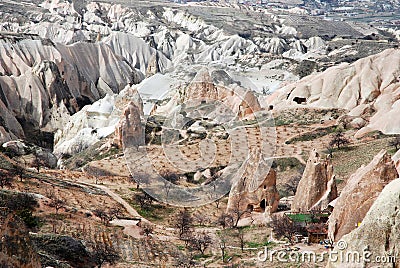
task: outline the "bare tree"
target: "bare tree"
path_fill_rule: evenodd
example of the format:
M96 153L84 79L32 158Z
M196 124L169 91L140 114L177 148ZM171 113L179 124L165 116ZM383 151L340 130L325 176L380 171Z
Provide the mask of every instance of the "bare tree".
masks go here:
M0 186L3 190L4 187L11 187L13 182L13 176L11 172L4 170L0 169Z
M192 230L193 224L193 219L190 213L187 209L182 209L184 210L179 211L175 218L175 222L174 226L178 229L178 232L179 238L182 238Z
M34 165L32 166L36 168L38 173L40 172L40 168L43 167L47 166L45 159L37 153L34 153L34 159L32 164Z
M210 200L215 200L214 202L216 206L217 210L219 207L220 203L222 199L223 198L219 198L219 194L216 191L215 186L216 188L215 184L213 185L214 187L213 191L209 191L207 194Z
M242 209L240 205L241 203L241 198L242 197L238 198L234 201L234 205L230 212L234 221L234 223L233 227L237 227L240 220L246 213L250 213L249 212L246 208L246 210Z
M172 183L176 183L179 179L179 178L178 174L168 171L163 171L165 172L161 172L160 175L166 180Z
M110 209L108 213L110 217L110 221L111 221L116 218L119 218L123 213L123 209L120 207L114 207Z
M189 246L191 249L199 251L203 256L207 248L211 245L212 241L212 240L209 234L203 231L204 232L197 232L190 237L189 242Z
M226 247L227 237L224 232L219 232L218 235L220 241L219 242L219 247L221 250L221 258L224 263L225 261L225 255Z
M103 264L108 263L112 265L116 263L120 258L119 252L117 250L112 244L110 241L101 241L97 240L91 242L92 246L91 256L98 268L101 268Z
M196 263L194 259L194 255L191 253L188 254L190 255L180 254L175 258L175 263L174 267L190 268L195 267L196 267Z
M49 199L50 197L50 201L49 205L50 207L54 207L56 211L56 214L58 214L59 209L64 208L66 204L66 200L57 196L54 192L50 194Z
M223 213L218 217L217 222L217 223L223 227L223 228L230 227L233 225L233 217L229 214Z
M139 193L134 196L135 201L139 204L140 208L143 209L147 207L152 204L154 200L150 195L145 192L141 193Z
M240 244L241 251L244 252L245 240L245 233L243 228L237 228L237 232L236 234Z
M207 223L209 222L209 218L205 215L200 213L196 213L195 215L194 213L194 218L197 223L201 226L203 226Z
M116 218L118 218L122 213L122 212L121 208L117 207L118 208L114 208L107 210L106 210L102 208L98 208L93 211L94 215L100 218L103 224L107 226L108 226L109 222Z
M295 175L290 178L287 183L284 184L284 188L285 192L286 192L290 195L295 195L297 190L298 185L302 177L301 175Z
M106 225L108 225L108 222L109 216L108 216L106 211L102 208L98 208L93 211L94 215L101 219L101 222Z
M345 137L342 130L338 130L334 135L329 144L331 146L336 146L338 150L339 149L343 146L345 146L349 144L350 142L350 140Z
M329 157L332 158L333 158L333 155L334 149L330 144L327 148L327 152Z
M270 226L273 230L273 231L277 236L284 237L288 239L290 243L293 243L293 239L294 235L300 232L300 227L299 227L290 219L286 216L281 216L273 215L271 223L270 221Z
M92 175L94 177L96 186L98 183L99 185L99 181L101 182L100 180L104 173L101 169L94 167L89 166L85 171Z
M166 180L163 180L163 185L166 195L167 200L169 197L169 193L172 187L172 183Z
M22 182L24 173L25 173L26 163L27 162L23 159L18 161L17 160L17 164L13 166L13 173L20 178L21 183Z
M154 232L154 225L150 223L144 222L142 222L140 226L141 226L142 229L144 234L147 236L148 236Z
M222 198L218 199L217 198L214 202L215 204L217 209L219 209L219 206Z

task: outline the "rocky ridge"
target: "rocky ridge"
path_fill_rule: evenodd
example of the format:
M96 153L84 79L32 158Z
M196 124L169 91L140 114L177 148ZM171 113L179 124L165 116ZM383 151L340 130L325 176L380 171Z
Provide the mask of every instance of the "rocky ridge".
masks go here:
M306 212L310 210L323 210L327 208L330 202L337 198L338 194L336 186L335 177L333 173L333 166L330 159L322 159L318 152L314 149L310 154L307 164L302 177L298 185L297 190L292 203L291 210L295 212Z
M382 150L368 165L360 167L355 173L351 175L336 202L335 206L329 219L329 236L332 240L336 241L340 240L343 235L347 234L357 227L357 225L362 222L368 211L384 187L399 176L396 169L395 164L390 155L386 151Z
M359 227L342 237L341 236L342 244L347 246L342 252L345 257L349 252L357 252L361 257L359 262L353 262L351 265L356 268L361 267L398 267L398 261L397 259L400 254L399 244L400 245L399 221L400 217L399 211L400 201L399 195L400 189L400 179L395 179L386 185L366 214ZM330 261L327 266L328 268L339 267L349 267L349 263L342 259L336 262ZM382 262L376 263L377 257L381 258ZM337 246L333 250L338 253L340 250ZM364 254L367 250L369 254Z
M351 64L344 63L338 66L332 67L321 73L311 75L295 83L288 85L274 95L271 99L277 108L281 107L296 106L303 105L312 107L337 108L343 108L349 110L347 121L352 122L360 128L355 137L360 137L375 130L378 130L386 134L396 134L400 133L400 124L398 115L400 104L398 98L400 86L399 77L400 71L399 67L400 57L400 49L391 49L357 61ZM304 102L295 102L301 98Z

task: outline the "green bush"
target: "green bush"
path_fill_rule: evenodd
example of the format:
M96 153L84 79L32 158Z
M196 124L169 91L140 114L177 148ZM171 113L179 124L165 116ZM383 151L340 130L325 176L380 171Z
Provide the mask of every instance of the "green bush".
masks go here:
M36 216L34 216L32 211L27 209L25 209L20 211L19 211L16 213L24 222L28 228L32 229L40 226L41 224L40 218Z

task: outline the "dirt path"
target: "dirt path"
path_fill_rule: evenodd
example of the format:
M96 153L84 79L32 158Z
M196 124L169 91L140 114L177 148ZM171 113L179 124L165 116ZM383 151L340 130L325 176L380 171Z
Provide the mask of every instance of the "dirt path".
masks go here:
M145 221L147 221L147 219L143 218L132 206L117 194L115 193L110 189L106 186L102 185L98 185L88 184L90 185L101 189L107 193L111 198L123 206L130 215L130 216L135 218L139 218Z

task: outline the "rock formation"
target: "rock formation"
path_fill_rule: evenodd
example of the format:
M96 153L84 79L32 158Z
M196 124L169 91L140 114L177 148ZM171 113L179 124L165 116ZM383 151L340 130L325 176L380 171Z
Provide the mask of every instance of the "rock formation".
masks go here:
M250 154L249 158L243 163L242 167L238 170L237 174L240 174L240 177L232 187L229 196L227 208L227 213L237 210L242 211L252 211L269 213L276 212L279 204L279 194L276 187L276 171L270 167L269 163L262 159L262 155L259 150L254 149Z
M35 250L35 248L29 236L29 233L25 226L24 222L18 217L3 207L0 211L0 266L3 267L35 268L40 268L41 264L38 256Z
M38 160L40 161L41 165L51 168L56 168L57 164L57 158L49 149L45 149L36 145L28 143L25 143L21 140L13 140L3 144L2 147L12 156L22 156L26 155L31 156L26 159L22 160L25 164L29 164L31 166L35 166L35 161Z
M309 76L302 79L283 88L274 94L272 104L279 109L279 107L285 108L299 105L294 102L295 98L305 98L306 103L304 104L312 107L337 108L349 109L349 116L359 122L365 119L368 123L365 127L360 124L361 129L357 132L356 136L359 137L374 130L379 130L386 134L395 134L400 133L400 117L396 116L400 113L400 101L398 98L400 87L399 73L400 73L400 49L388 49L378 54L361 59L351 64L344 63L334 67L329 68L324 72Z
M109 46L115 54L121 57L131 64L130 65L139 70L143 74L141 75L146 75L149 68L155 69L164 74L167 68L171 67L171 61L164 56L161 52L151 47L147 44L141 39L131 34L119 32L114 32L102 41Z
M84 105L89 104L103 97L107 94L119 93L128 84L137 84L141 78L135 68L115 54L108 45L101 43L94 44L88 43L77 43L69 46L49 44L41 40L25 40L14 42L7 39L0 39L0 53L2 60L0 66L0 118L0 142L5 142L11 139L24 138L24 121L34 129L52 132L64 126L68 120L70 115L80 110ZM85 57L81 55L90 55L90 57Z
M325 49L326 45L327 45L325 41L320 37L318 36L313 36L315 37L311 37L305 42L305 46L310 50L314 50Z
M137 102L131 101L127 106L122 115L122 117L117 127L115 132L116 136L116 142L120 147L124 146L125 147L133 147L137 148L145 144L145 127L142 123L141 118L143 115L143 108Z
M203 69L198 72L195 77L191 82L189 86L184 90L184 97L183 101L196 101L200 102L203 100L207 101L208 100L221 100L228 95L227 89L220 89L214 84L210 74L207 69Z
M333 167L330 159L321 159L319 153L314 149L310 154L307 164L302 177L298 185L296 193L291 207L293 212L305 212L311 210L322 210L327 208L329 203L337 198L337 192L334 173L333 175Z
M130 120L135 120L143 116L143 103L137 90L128 86L118 94L111 95L107 95L102 99L90 105L85 106L82 110L70 117L69 122L60 130L55 134L55 142L54 153L58 156L65 154L73 155L83 150L102 139L114 133L118 127L121 116L124 112L124 110L129 103L137 108L138 117L130 118ZM122 140L119 131L115 143L121 145Z
M397 170L400 175L400 150L398 151L397 152L392 158L394 162L395 160Z
M149 77L159 72L160 72L160 70L158 64L158 58L157 54L153 54L153 55L147 67L146 72L146 77Z
M400 200L399 196L400 190L400 179L395 179L386 185L366 214L360 226L349 233L341 237L342 245L347 245L346 249L342 251L336 247L332 250L336 252L343 252L344 257L349 253L358 252L360 256L369 258L369 264L363 258L359 263L355 262L351 262L351 267L357 268L368 267L379 267L386 268L399 267L398 258L400 254ZM338 262L329 261L327 268L350 267L349 262L343 261L341 263L339 258ZM387 256L396 256L396 262L391 261L379 263L374 263L376 256L383 256L388 260ZM362 255L367 250L373 255Z
M213 103L221 109L226 110L228 107L228 111L226 114L230 113L241 118L251 115L256 112L262 110L257 98L252 91L236 86L226 87L220 84L213 83L213 78L207 69L203 69L197 73L195 77L190 84L182 91L181 102L188 103L193 106L201 104L202 102ZM216 72L211 72L216 76L221 76L221 74ZM229 74L224 73L228 80L230 80Z
M329 235L330 239L337 241L341 239L342 236L352 231L364 218L366 214L384 187L399 176L396 169L394 162L386 151L382 150L367 166L360 167L355 173L351 175L336 202L332 213L329 219Z

